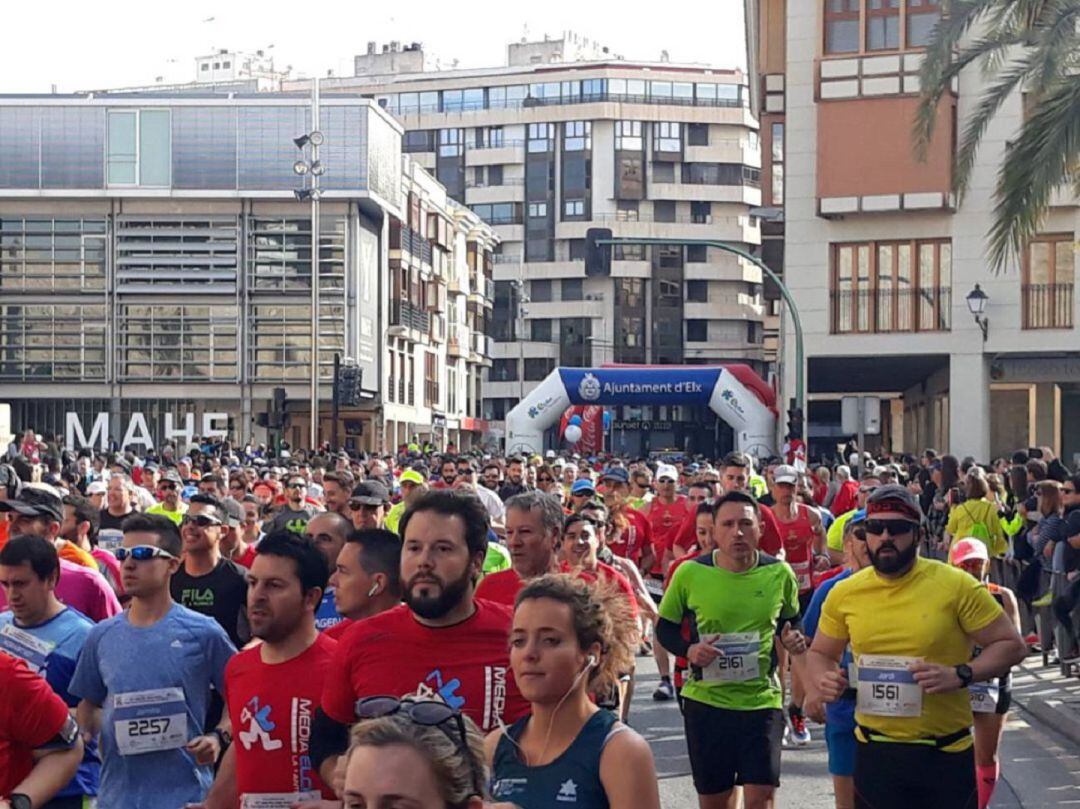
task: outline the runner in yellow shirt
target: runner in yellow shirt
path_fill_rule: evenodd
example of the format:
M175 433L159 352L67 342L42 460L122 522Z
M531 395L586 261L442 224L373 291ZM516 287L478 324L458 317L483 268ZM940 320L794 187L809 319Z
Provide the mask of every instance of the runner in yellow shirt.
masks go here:
M917 557L922 515L916 498L902 486L880 486L867 500L866 543L872 565L835 586L826 599L810 651L793 659L809 689L808 704L812 715L820 713L820 703L836 701L849 687L856 690L857 747L854 778L857 809L899 809L915 806L975 809L977 803L968 684L1004 674L1027 654L1025 645L1016 629L984 586L963 572L938 562ZM855 662L850 685L838 665L849 642ZM979 657L971 659L974 644L982 648Z

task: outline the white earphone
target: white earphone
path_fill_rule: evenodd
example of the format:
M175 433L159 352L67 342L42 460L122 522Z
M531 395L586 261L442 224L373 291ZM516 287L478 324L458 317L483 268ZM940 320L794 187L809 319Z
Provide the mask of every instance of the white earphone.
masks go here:
M590 654L587 659L586 669L597 666L599 661L595 655Z
M378 592L379 586L377 583L373 584L367 594L369 598L374 596Z

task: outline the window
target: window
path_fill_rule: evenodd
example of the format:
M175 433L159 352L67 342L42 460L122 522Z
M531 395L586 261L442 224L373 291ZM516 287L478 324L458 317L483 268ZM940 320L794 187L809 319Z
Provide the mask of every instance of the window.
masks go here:
M547 216L547 203L528 203L528 216L531 218L542 218Z
M586 252L585 239L569 239L569 258L571 261L584 260Z
M529 321L530 331L530 340L534 342L551 342L552 336L552 319L533 319Z
M504 171L502 165L491 165L487 167L487 186L502 186L504 183Z
M711 202L707 201L691 201L691 222L695 224L709 224L711 221Z
M1072 328L1073 322L1075 259L1072 234L1057 234L1035 238L1029 245L1023 263L1022 300L1024 329Z
M528 129L528 153L548 152L553 150L554 136L554 124L529 124Z
M561 299L564 301L579 301L583 300L583 279L563 279L561 282Z
M686 261L689 263L705 263L708 261L707 252L707 247L704 245L689 245L686 249ZM688 292L688 300L691 299Z
M214 62L213 64L213 68L216 70L220 69L220 62Z
M676 205L675 201L663 200L655 200L653 203L653 213L655 222L676 222Z
M425 352L424 356L425 362L425 388L424 403L426 407L438 407L440 400L438 377L437 355L431 352Z
M643 151L642 121L618 121L616 124L616 130L615 147L617 151Z
M688 145L701 146L707 146L709 143L709 124L696 124L692 123L687 125L687 141Z
M443 129L439 131L439 148L438 152L440 157L451 157L463 155L464 141L464 129Z
M521 224L521 209L519 203L493 203L491 204L474 204L469 208L488 224L494 225Z
M772 161L771 166L771 191L773 204L779 205L783 203L784 195L784 124L780 122L772 123L771 130L772 145L771 152Z
M602 99L606 93L606 79L589 79L581 81L582 100L589 101Z
M860 16L860 0L825 0L824 26L825 42L824 49L826 54L856 53L860 50L859 20Z
M529 285L531 302L551 302L553 298L552 295L553 282L550 280L532 280Z
M487 148L499 148L503 147L505 142L503 127L497 126L479 130L478 145Z
M681 132L681 124L672 122L658 122L653 124L653 151L659 153L678 153L682 151Z
M831 300L833 333L877 332L948 331L950 326L951 290L951 243L948 239L834 244L832 248Z
M584 217L585 211L585 201L582 199L576 199L574 200L566 200L564 203L564 219L580 218Z
M708 303L708 282L704 280L690 280L686 282L686 300L690 302ZM704 246L700 246L703 251Z
M906 18L906 44L908 48L922 48L928 45L934 28L941 17L941 0L907 0Z
M639 200L617 200L616 218L620 221L639 221Z
M645 261L645 245L625 245L615 244L613 252L613 261Z
M866 50L870 51L879 50L897 50L900 46L900 0L867 0L866 11Z
M231 65L231 61L226 61L222 62L222 69L230 69Z
M541 381L549 375L554 367L554 358L543 357L541 358L524 358L524 381Z
M429 152L434 151L435 134L435 130L410 130L403 133L402 144L402 151L406 153Z
M621 278L616 280L616 301L618 306L628 308L644 308L644 283L643 279L635 278Z
M746 185L756 188L760 183L760 169L740 164L712 163L683 163L682 178L683 183L709 185Z
M671 183L675 182L675 164L670 162L654 162L652 165L652 179L654 183Z
M108 115L108 184L113 185L137 185L145 187L166 187L170 184L171 164L171 118L168 110L109 110Z
M708 338L708 321L703 319L688 319L686 322L686 342L707 342Z
M582 151L591 149L591 122L587 121L570 121L563 124L563 130L564 134L563 151Z
M137 111L124 111L110 110L108 114L108 181L110 185L136 185L137 151Z
M201 71L205 72L209 71L210 67L210 63L203 63L201 66Z

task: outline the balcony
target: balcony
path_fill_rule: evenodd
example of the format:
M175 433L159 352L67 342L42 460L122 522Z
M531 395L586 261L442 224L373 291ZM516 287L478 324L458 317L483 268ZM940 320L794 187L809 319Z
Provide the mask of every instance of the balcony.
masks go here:
M750 243L758 243L760 239L760 227L747 216L680 215L664 220L658 220L651 216L623 212L594 214L591 220L579 222L557 222L556 227L556 239L584 238L588 228L600 226L612 227L614 237L668 238L673 239L706 239Z
M399 336L405 336L416 340L419 335L430 334L430 314L404 301L391 301L390 316L390 333ZM411 330L415 335L408 334Z
M456 357L467 358L470 351L470 346L469 333L467 327L461 324L450 324L448 332L448 352L451 357Z
M436 313L429 314L430 326L429 337L434 342L441 343L446 340L446 323L443 315Z
M507 140L500 144L480 146L468 146L465 155L466 166L521 164L524 160L524 140Z
M520 178L506 178L502 183L490 185L472 182L466 183L465 202L469 205L477 205L489 203L512 202L522 202L525 198L524 180Z
M1074 296L1074 284L1070 283L1060 284L1023 284L1021 288L1023 321L1023 330L1049 329L1069 329L1073 328Z
M951 287L927 287L916 290L830 290L830 310L831 334L942 332L951 331Z
M651 199L682 201L690 201L728 203L735 203L756 206L761 204L761 187L748 184L730 185L695 183L671 183L654 181L649 183L649 195Z

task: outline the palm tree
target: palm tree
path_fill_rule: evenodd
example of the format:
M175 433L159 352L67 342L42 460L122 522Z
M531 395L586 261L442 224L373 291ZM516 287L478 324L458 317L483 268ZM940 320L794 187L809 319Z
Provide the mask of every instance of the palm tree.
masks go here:
M938 104L962 70L977 64L987 76L987 87L962 131L953 171L954 190L961 199L968 185L981 138L1005 100L1017 89L1028 94L1025 107L1030 110L1016 138L1007 144L996 182L994 220L988 232L988 257L995 272L1004 268L1011 258L1019 256L1039 229L1053 192L1065 183L1080 195L1080 0L950 0L928 46L921 73L921 98L914 128L915 148L923 155L932 136Z

